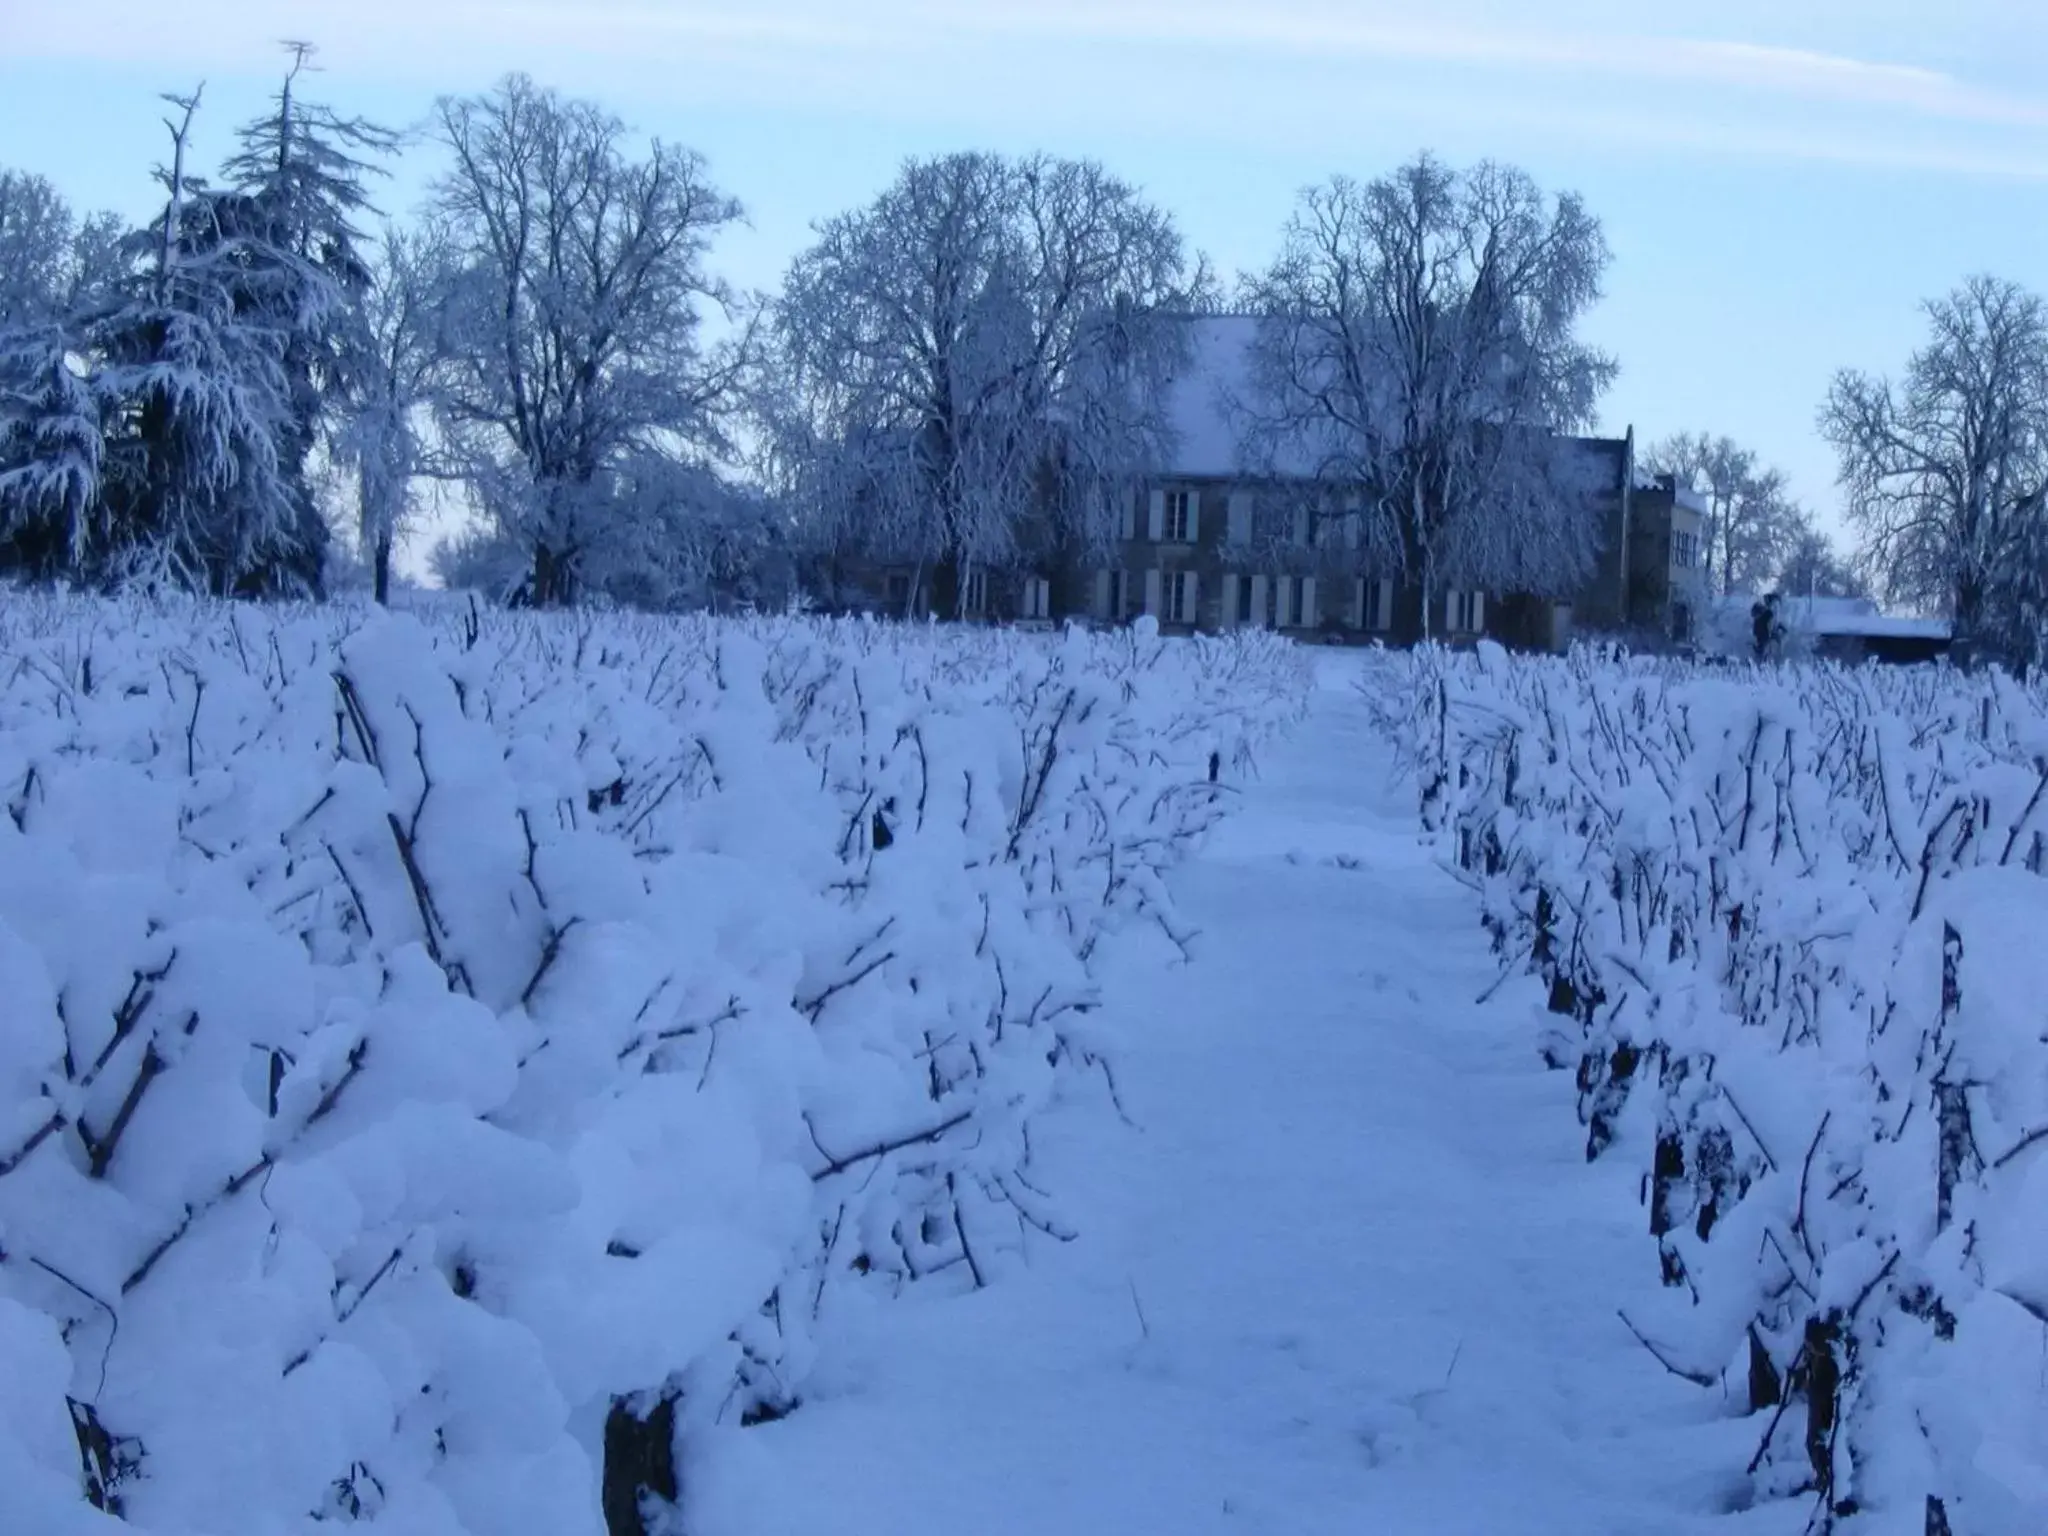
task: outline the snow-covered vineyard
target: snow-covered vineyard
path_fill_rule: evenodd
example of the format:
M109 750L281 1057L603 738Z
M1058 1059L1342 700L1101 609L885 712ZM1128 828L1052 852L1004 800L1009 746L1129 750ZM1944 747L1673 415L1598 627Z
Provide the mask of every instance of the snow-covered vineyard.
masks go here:
M575 1536L848 1530L1674 1531L2021 1536L2048 1510L2048 949L2048 702L1996 674L1796 668L1708 671L1603 656L1311 655L1264 632L1162 641L1152 628L1045 635L856 623L94 602L10 594L0 625L0 1531Z
M1024 1248L1068 1237L1058 1195L1034 1177L1031 1125L1055 1094L1114 1111L1115 1043L1094 1026L1093 965L1121 928L1178 925L1161 878L1219 813L1245 757L1301 707L1300 660L1272 638L1167 647L1143 631L1031 641L876 626L246 610L10 598L0 615L0 1000L0 1530L250 1532L354 1521L401 1532L588 1533L675 1489L672 1438L790 1410L841 1288L994 1282Z
M1755 1417L1754 1497L1811 1496L1814 1530L1863 1514L1882 1531L2008 1533L2039 1530L2048 1512L2048 844L2048 701L1995 671L1778 669L1725 678L1656 662L1515 660L1490 647L1391 669L1379 700L1420 770L1425 813L1473 889L1501 963L1547 982L1551 1064L1575 1069L1588 1159L1622 1155L1639 1169L1666 1305L1625 1321L1660 1363Z

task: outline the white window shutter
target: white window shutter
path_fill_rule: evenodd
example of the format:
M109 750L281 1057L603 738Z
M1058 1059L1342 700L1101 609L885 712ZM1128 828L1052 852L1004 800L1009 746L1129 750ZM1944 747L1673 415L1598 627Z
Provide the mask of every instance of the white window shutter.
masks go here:
M1307 506L1300 506L1295 509L1293 520L1293 542L1299 546L1306 547L1310 541L1311 515Z
M1269 624L1269 578L1262 574L1251 576L1251 622L1254 626L1265 627Z
M1109 620L1116 617L1111 611L1112 585L1111 572L1105 569L1097 572L1095 580L1095 591L1094 612L1097 617L1104 620Z
M1155 489L1150 492L1147 537L1154 543L1160 542L1164 536L1165 493L1164 489Z
M1362 630L1367 627L1367 580L1361 577L1353 580L1351 601L1348 622L1349 627Z
M1145 573L1145 612L1157 617L1161 614L1163 594L1162 571L1156 566Z
M1193 626L1200 627L1200 579L1198 571L1183 572L1183 613L1184 621Z
M1299 612L1297 616L1298 626L1306 628L1316 628L1321 620L1318 605L1318 578L1311 576L1301 578L1299 592Z
M1221 611L1219 617L1219 628L1235 627L1238 622L1240 579L1235 572L1225 572L1221 578Z
M1250 543L1252 533L1252 498L1250 492L1234 491L1229 494L1227 513L1227 539L1230 544L1242 545Z
M1395 583L1390 579L1383 579L1378 583L1379 595L1379 604L1374 626L1381 630L1391 630L1395 589Z
M1199 532L1201 495L1199 488L1189 489L1187 504L1186 538L1188 543L1195 544L1200 542Z
M1474 590L1471 596L1471 628L1476 633L1484 633L1485 595L1482 591Z
M1447 589L1445 593L1444 622L1444 629L1446 633L1454 632L1456 623L1456 605L1457 593L1455 589Z
M1129 496L1125 500L1121 510L1120 529L1120 538L1127 541L1136 539L1137 533L1137 504L1143 492L1134 486Z

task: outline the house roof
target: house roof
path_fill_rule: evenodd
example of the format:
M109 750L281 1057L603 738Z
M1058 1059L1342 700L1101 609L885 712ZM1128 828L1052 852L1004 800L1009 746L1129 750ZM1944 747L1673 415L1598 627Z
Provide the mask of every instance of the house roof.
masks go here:
M1952 626L1945 620L1885 615L1868 599L1846 598L1796 598L1781 599L1781 612L1788 627L1818 636L1844 637L1949 639Z
M1948 620L1884 615L1873 601L1864 598L1782 597L1778 606L1781 620L1789 630L1818 637L1902 638L1948 640L1953 633ZM1745 617L1757 599L1751 594L1733 594L1721 600L1723 608L1739 609Z
M1252 314L1186 315L1187 354L1167 383L1166 416L1173 440L1157 473L1194 478L1232 478L1246 474L1254 460L1261 460L1266 471L1289 477L1312 478L1321 468L1311 446L1297 441L1263 446L1258 454L1247 452L1247 431L1254 423L1250 406L1258 387L1254 375L1254 349L1262 319ZM1610 460L1614 485L1623 485L1632 465L1631 438L1569 438L1588 458Z
M1245 457L1242 447L1252 384L1252 350L1260 321L1253 315L1187 316L1186 323L1188 354L1167 385L1166 413L1173 440L1160 472L1193 477L1230 477L1243 472Z

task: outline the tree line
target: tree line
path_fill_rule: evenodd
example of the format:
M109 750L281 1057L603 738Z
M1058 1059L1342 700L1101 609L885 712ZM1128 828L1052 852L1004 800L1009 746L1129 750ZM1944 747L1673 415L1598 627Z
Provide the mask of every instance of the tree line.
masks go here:
M636 136L611 112L514 76L477 95L441 98L424 129L440 161L424 203L401 221L381 216L374 192L409 137L306 99L307 47L294 44L280 89L211 179L187 162L197 95L170 98L160 215L140 229L104 214L78 219L44 179L0 171L0 571L103 585L149 580L224 595L320 595L358 572L384 598L406 525L437 504L469 514L433 556L442 579L544 607L598 598L660 608L805 591L830 603L861 561L925 565L942 612L956 606L965 570L1105 555L1131 484L1171 442L1166 382L1189 363L1187 317L1230 310L1260 319L1233 408L1244 465L1310 488L1308 511L1362 519L1361 556L1415 579L1567 597L1591 574L1600 536L1558 437L1588 428L1617 365L1580 335L1611 259L1597 216L1509 165L1449 166L1429 154L1369 181L1338 176L1302 192L1270 266L1226 283L1144 193L1090 160L964 152L911 161L870 204L820 221L775 294L743 293L714 270L712 244L743 212L693 150ZM1679 433L1644 456L1703 497L1709 588L1875 595L1953 615L1962 634L2011 659L2037 660L2048 535L2048 314L2035 294L1986 276L1927 306L1930 337L1897 381L1842 374L1820 411L1860 548L1840 557L1776 472L1728 437Z

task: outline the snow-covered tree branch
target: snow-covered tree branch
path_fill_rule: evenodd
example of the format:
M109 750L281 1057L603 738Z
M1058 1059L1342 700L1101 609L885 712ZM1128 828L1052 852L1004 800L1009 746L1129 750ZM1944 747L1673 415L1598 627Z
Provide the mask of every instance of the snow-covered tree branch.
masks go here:
M484 96L444 99L437 108L437 132L452 161L433 197L455 267L444 296L448 345L436 406L442 433L464 464L470 492L502 535L525 547L531 565L524 596L539 607L565 603L621 553L617 541L635 485L675 464L704 465L723 451L752 332L710 342L703 332L708 317L737 317L738 299L705 265L713 237L740 217L740 205L710 184L701 155L657 140L636 151L624 124L592 103L566 99L515 75Z
M1161 385L1182 344L1166 313L1203 301L1208 281L1167 216L1094 162L962 153L910 164L872 206L830 220L789 272L776 313L767 412L783 477L821 550L877 554L932 566L939 610L956 611L965 565L1101 549L1114 535L1116 498L1162 440Z
M1601 534L1574 479L1581 466L1552 436L1588 423L1615 364L1577 338L1576 325L1597 297L1609 254L1598 222L1574 194L1547 198L1522 171L1488 162L1460 172L1426 155L1385 177L1362 183L1341 176L1305 192L1284 233L1282 256L1247 286L1246 300L1263 317L1252 382L1239 408L1253 461L1285 466L1333 486L1367 488L1368 544L1379 559L1434 592L1446 580L1539 594L1567 595L1589 574ZM1336 497L1312 512L1335 514Z
M1789 558L1795 544L1810 531L1804 514L1789 495L1782 472L1758 464L1754 453L1725 436L1680 433L1651 446L1644 456L1644 468L1653 473L1674 475L1679 485L1697 491L1705 501L1702 535L1708 591L1715 596L1765 592Z
M1981 275L1925 307L1930 334L1898 382L1845 371L1834 382L1819 424L1838 452L1849 517L1864 539L1864 559L1889 596L1952 616L1959 638L2019 664L2040 661L2048 612L2048 340L2048 308L2039 296L2007 281Z

